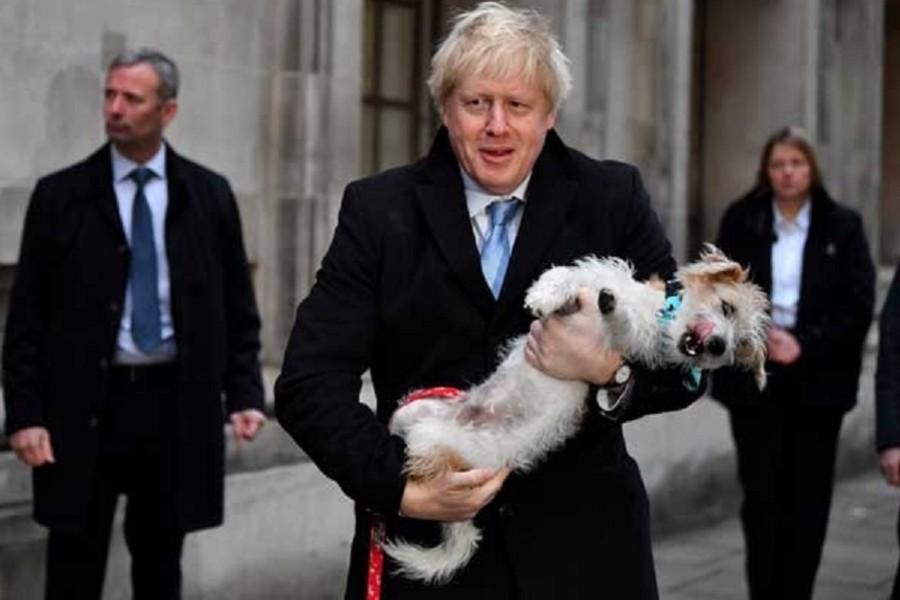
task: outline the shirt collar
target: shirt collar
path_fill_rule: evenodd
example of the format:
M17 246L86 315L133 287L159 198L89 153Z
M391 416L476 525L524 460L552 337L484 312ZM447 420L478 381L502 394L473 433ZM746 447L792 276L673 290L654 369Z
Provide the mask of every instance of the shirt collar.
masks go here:
M489 193L472 178L460 167L464 185L464 192L466 197L468 213L471 219L481 212L485 210L488 205L495 200L515 197L521 202L525 203L525 194L532 172L530 171L524 180L515 188L511 194L502 196Z
M125 156L112 144L110 145L112 162L113 176L113 182L119 182L125 180L136 167L143 166L149 168L157 178L164 180L166 171L166 144L162 143L157 153L143 165L139 165Z
M808 231L810 223L811 213L811 203L808 198L804 201L803 205L793 220L788 220L781 212L778 208L777 203L773 198L774 226L779 229L792 226L803 231Z

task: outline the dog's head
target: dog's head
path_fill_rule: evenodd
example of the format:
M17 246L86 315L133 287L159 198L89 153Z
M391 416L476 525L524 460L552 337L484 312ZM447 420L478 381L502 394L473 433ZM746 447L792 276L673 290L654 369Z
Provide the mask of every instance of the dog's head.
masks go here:
M669 353L675 361L704 369L713 369L728 365L734 365L753 371L759 389L765 387L766 333L769 322L767 296L759 287L748 281L748 272L711 244L706 244L699 260L684 266L676 272L676 278L681 285L681 305L675 314L670 330L671 347Z

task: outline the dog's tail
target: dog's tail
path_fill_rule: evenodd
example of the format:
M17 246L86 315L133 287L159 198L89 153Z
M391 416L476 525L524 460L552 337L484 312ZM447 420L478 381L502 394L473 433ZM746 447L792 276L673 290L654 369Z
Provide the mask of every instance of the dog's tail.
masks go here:
M397 572L406 578L432 584L446 583L456 571L468 563L476 550L481 538L481 531L471 521L442 523L442 542L435 547L427 548L406 542L402 540L385 542L383 547L386 554L399 564Z

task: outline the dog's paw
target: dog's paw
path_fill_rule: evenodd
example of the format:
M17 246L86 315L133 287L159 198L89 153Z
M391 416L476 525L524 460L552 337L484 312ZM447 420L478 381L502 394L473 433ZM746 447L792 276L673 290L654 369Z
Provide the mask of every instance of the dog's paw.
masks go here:
M555 313L568 314L575 312L579 309L577 297L578 288L577 282L573 276L573 269L569 267L554 267L543 273L527 292L524 305L536 316L541 317Z

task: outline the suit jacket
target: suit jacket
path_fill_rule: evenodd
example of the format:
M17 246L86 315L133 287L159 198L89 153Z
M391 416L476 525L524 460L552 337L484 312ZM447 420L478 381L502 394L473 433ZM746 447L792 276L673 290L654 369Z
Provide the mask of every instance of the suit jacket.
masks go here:
M786 368L769 362L766 369L770 372L769 389L761 397L771 397L781 389L790 389L793 397L785 400L810 408L829 408L846 411L856 403L864 340L872 319L875 284L875 271L860 217L856 212L835 202L820 188L811 193L811 220L804 252L797 320L792 332L802 347L801 359ZM750 269L752 279L770 295L772 290L771 248L775 240L772 198L766 193L754 192L729 207L722 220L717 243L726 254ZM712 395L729 406L758 404L761 396L748 374L719 369L713 377Z
M38 180L29 205L9 308L3 354L4 394L8 434L33 425L48 428L57 462L34 469L35 520L52 528L78 529L84 521L92 474L96 464L101 410L125 297L130 256L113 189L110 150L107 144L85 161ZM235 199L225 179L167 149L168 204L166 235L180 391L170 407L178 443L179 512L185 530L214 526L222 522L224 457L222 392L229 412L264 406L259 363L259 322Z
M596 162L565 146L554 132L550 132L532 173L521 223L501 293L495 302L482 274L478 251L467 211L460 171L444 129L440 131L428 157L419 162L350 184L345 191L338 226L311 293L300 305L276 389L276 412L281 423L323 471L356 501L357 522L346 597L364 598L369 511L387 515L387 534L432 544L438 531L436 523L397 517L405 481L402 471L405 445L385 425L398 400L411 390L440 384L465 388L485 379L498 363L498 349L509 339L527 331L532 318L523 307L524 292L544 269L588 254L621 256L631 260L642 278L657 272L667 277L674 268L670 247L635 169L616 162ZM384 598L503 597L514 584L521 598L594 598L600 585L615 598L654 598L656 591L649 540L647 500L638 469L625 450L620 423L604 418L592 401L581 434L526 477L511 476L496 500L478 515L486 535L473 561L448 586L424 588L393 576L390 561L385 568ZM682 389L678 372L638 373L635 396L623 418L684 407L698 396ZM362 374L369 368L377 399L376 417L358 401Z
M876 443L878 451L900 446L900 262L896 270L880 315L878 359L875 382L877 427Z

